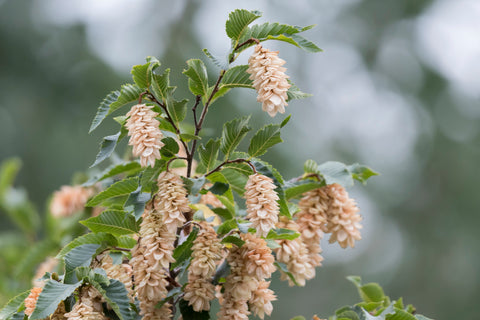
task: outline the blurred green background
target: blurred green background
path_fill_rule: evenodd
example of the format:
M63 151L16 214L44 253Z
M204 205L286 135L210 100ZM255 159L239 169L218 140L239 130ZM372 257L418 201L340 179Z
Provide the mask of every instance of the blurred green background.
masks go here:
M353 249L344 250L324 244L324 267L317 269L317 277L304 288L289 288L277 282L274 287L281 301L274 303L273 319L287 319L298 314L327 316L340 306L357 302L357 293L344 276L355 274L367 281L380 282L391 297L404 296L407 303L413 303L421 313L436 319L476 319L476 304L480 297L479 212L478 165L480 161L480 2L465 0L334 0L261 1L181 0L176 1L130 0L0 0L0 161L16 155L24 162L15 185L25 188L39 212L43 213L49 195L62 185L69 184L74 173L85 169L93 162L101 137L115 133L116 124L111 120L92 135L87 132L99 102L110 91L129 81L129 69L134 64L141 64L146 56L153 55L172 70L173 82L179 86L179 98L185 91L186 80L180 76L188 58L199 57L206 61L200 49L205 47L217 55L226 52L229 42L223 31L228 12L238 7L261 10L265 15L260 21L275 21L298 25L318 24L306 36L325 50L319 54L310 54L282 43L268 42L264 46L280 51L292 80L304 91L314 93L313 99L291 102L288 108L293 117L283 136L285 143L274 148L266 157L288 178L301 174L304 159L312 158L318 162L333 160L365 163L383 174L369 181L368 186L357 186L350 191L357 200L364 216L363 240ZM253 91L239 90L229 94L212 109L206 124L210 136L219 131L219 121L254 112L256 126L271 119L260 110ZM13 225L4 212L0 212L0 235L10 233ZM0 264L5 264L6 252L0 249ZM209 63L212 79L218 70ZM18 285L11 296L27 288ZM245 62L250 49L240 62ZM2 305L6 296L0 296Z

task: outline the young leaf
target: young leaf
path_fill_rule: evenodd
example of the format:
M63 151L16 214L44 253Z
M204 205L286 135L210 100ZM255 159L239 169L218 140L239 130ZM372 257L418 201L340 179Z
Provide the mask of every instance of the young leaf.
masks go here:
M186 115L188 99L180 100L182 101L178 101L171 99L174 100L168 103L167 104L167 109L169 112L171 116L173 121L178 124L179 123L185 119Z
M291 272L289 272L287 267L286 264L279 262L274 262L274 265L280 270L287 275L292 282L297 286L300 286L294 277Z
M340 162L332 161L328 161L318 166L318 172L322 175L327 185L337 183L345 187L349 187L353 185L353 180L352 175L346 165Z
M161 99L165 105L167 102L171 97L172 94L175 89L175 87L171 87L170 84L169 76L170 72L170 69L166 68L162 75L158 74L152 73L151 78L152 76L152 90L156 97Z
M198 228L193 228L188 237L182 244L175 248L174 252L173 253L173 257L176 261L172 264L172 268L174 268L180 265L189 258L190 258L192 251L191 249L193 245L193 241L194 241L198 233Z
M191 92L195 95L206 96L208 89L208 77L206 68L202 60L198 59L191 59L187 61L188 69L182 72L188 77L188 85Z
M147 63L142 65L134 65L131 71L132 77L135 83L141 88L148 88L151 83L151 74L153 69L160 66L160 62L154 57L149 56L147 59Z
M119 138L121 134L121 130L116 134L104 137L101 144L99 153L98 153L94 162L90 167L91 168L97 165L106 159L110 157L114 150L118 142Z
M323 50L317 46L317 45L301 36L297 34L295 34L290 36L292 40L296 41L296 46L308 52L314 53L318 52L322 52Z
M291 118L291 114L289 115L281 122L280 127L281 128L282 128L288 124L288 122L289 122Z
M242 196L245 191L245 185L248 179L246 176L233 169L222 169L221 171L213 173L214 174L209 175L208 179L213 182L217 182L229 184L232 190L233 190Z
M107 303L114 311L120 320L133 320L136 318L134 312L131 307L130 303L130 299L127 291L123 283L115 279L110 279L109 284L99 283L95 281L91 281L92 285L99 291Z
M251 140L250 145L248 150L248 154L252 157L257 157L262 155L266 153L268 149L277 144L283 141L280 136L280 125L275 124L271 124L265 126L256 133Z
M225 159L228 159L229 155L234 151L241 141L245 136L251 129L248 125L248 123L250 116L240 118L224 123L222 134L220 147L225 156Z
M16 296L7 302L7 303L0 311L0 319L8 319L14 314L24 305L24 301L28 296L30 292L30 290L27 291L22 293Z
M45 285L37 300L35 310L28 319L34 320L47 318L50 315L56 310L60 302L62 301L72 294L77 288L81 286L82 281L72 284L66 284L58 282L54 280L49 280Z
M216 140L210 139L204 147L203 143L199 148L199 155L201 162L205 168L205 171L208 172L214 168L216 168L215 167L217 163L218 154L220 146L220 140Z
M366 166L361 165L357 163L351 165L347 167L350 172L351 172L353 179L354 179L361 182L361 183L365 185L368 179L373 176L379 175L380 174L374 171L370 168Z
M250 11L243 9L236 9L235 11L231 12L225 26L228 37L234 41L234 43L238 43L238 41L242 36L248 28L248 25L257 19L261 17L261 12L257 11Z
M176 140L171 137L167 137L161 140L164 145L160 150L161 155L165 157L170 158L176 155L179 151L179 146Z
M106 210L100 215L96 217L92 217L86 220L79 221L95 233L102 232L110 233L114 235L125 235L135 233L139 230L139 224L135 221L135 217L131 215L124 211L116 210Z
M309 159L305 161L304 166L304 172L308 174L308 173L312 173L317 174L319 173L318 169L318 165L314 160L310 159Z
M100 204L104 201L111 198L129 194L135 191L138 187L138 177L132 177L117 182L111 185L106 189L98 194L87 202L86 207L92 207L96 206Z

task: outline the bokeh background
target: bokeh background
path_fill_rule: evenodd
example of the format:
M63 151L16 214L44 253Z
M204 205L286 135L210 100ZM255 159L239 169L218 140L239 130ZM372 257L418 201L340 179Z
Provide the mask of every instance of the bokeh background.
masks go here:
M293 118L283 134L285 143L274 148L266 157L289 179L302 171L303 161L310 158L320 162L334 160L367 164L381 173L365 186L358 185L350 191L358 201L364 216L363 240L353 249L344 250L324 243L324 265L305 288L290 288L277 282L274 287L281 300L274 305L273 319L285 320L299 314L328 316L338 307L358 301L354 286L344 279L348 275L361 275L365 281L379 281L391 297L403 296L422 313L436 319L477 319L480 294L480 192L479 188L480 136L480 3L476 0L300 0L293 1L157 0L0 0L0 160L17 155L24 163L15 185L24 187L41 214L44 210L48 196L62 185L69 184L75 172L84 170L93 162L101 136L115 133L115 124L112 120L90 136L87 132L99 102L109 92L129 81L130 65L141 64L148 55L157 56L164 66L170 66L180 94L185 91L186 80L180 76L187 59L202 56L202 47L222 55L230 45L223 28L228 12L238 7L262 11L265 17L258 21L275 21L297 25L318 24L304 35L324 49L322 54L310 54L280 42L267 42L265 46L280 51L292 80L304 91L315 94L311 99L291 101L288 110ZM231 93L213 108L206 123L210 136L220 131L219 121L254 112L256 126L271 119L260 111L253 91L242 89ZM0 211L0 237L13 228L9 219ZM212 76L219 70L208 62Z

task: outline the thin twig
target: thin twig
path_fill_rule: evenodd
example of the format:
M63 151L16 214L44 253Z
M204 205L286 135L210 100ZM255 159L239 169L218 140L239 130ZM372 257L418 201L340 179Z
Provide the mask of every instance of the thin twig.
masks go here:
M196 110L201 100L201 95L198 95L197 94L195 103L192 109L194 120L195 128L199 127L198 126L198 121L197 119Z
M205 174L205 177L214 173L215 172L220 171L224 165L231 163L247 163L252 169L254 173L258 173L257 172L255 167L249 160L241 158L242 159L229 160L225 161L209 172Z
M166 164L166 171L170 170L169 169L169 167L172 161L173 162L175 160L189 160L185 157L174 157L170 159L169 159Z
M195 136L197 136L202 128L203 123L205 119L205 117L208 111L208 108L210 105L214 96L218 91L220 83L226 71L227 70L221 70L220 74L214 87L204 106L198 122L195 127ZM187 177L191 176L192 165L194 156L196 149L197 144L197 140L193 140L192 147L188 155L188 153L187 153L189 160L188 159L187 173Z

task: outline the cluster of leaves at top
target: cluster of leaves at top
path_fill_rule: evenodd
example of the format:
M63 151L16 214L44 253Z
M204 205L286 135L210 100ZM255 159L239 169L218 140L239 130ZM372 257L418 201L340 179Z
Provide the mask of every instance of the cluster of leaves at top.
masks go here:
M109 318L128 320L138 318L138 306L130 302L126 288L122 282L108 278L104 270L90 267L96 256L107 251L118 261L129 260L131 250L137 242L133 237L138 231L145 207L157 190L157 176L170 168L186 166L186 175L182 177L194 215L189 219L210 221L205 211L212 211L220 222L215 228L218 235L225 236L236 230L242 233L249 232L249 224L235 194L242 198L248 178L255 171L272 179L275 185L281 215L291 219L296 210L295 199L308 191L336 183L348 188L356 180L363 183L376 173L367 167L358 164L348 165L337 162L328 162L318 165L312 160L305 162L303 174L288 181L271 165L259 158L275 145L281 142L281 129L291 120L289 115L280 124L269 124L258 130L251 138L247 153L236 149L252 129L249 125L249 117L237 118L225 123L220 137L200 144L203 122L211 105L233 88L253 88L246 65L231 66L241 52L255 44L268 40L284 41L310 52L322 51L299 34L314 27L298 27L275 23L250 24L261 16L258 11L236 10L230 14L225 28L232 44L231 49L224 59L216 57L204 49L204 53L222 70L213 85L201 59L189 59L184 74L188 79L188 86L193 96L193 127L185 125L189 100L176 100L169 78L169 68L162 71L160 62L155 57L148 57L146 64L133 66L132 73L134 83L123 85L120 90L111 92L101 103L89 131L96 129L105 118L123 106L144 102L160 115L157 119L166 137L162 139L161 159L157 159L153 167L144 168L136 160L114 161L113 165L84 181L84 187L101 186L100 191L87 202L87 207L105 207L101 215L81 221L91 231L72 240L56 255L64 262L64 274L45 274L46 283L38 299L35 310L28 319L44 319L53 313L62 300L68 312L75 303L75 294L84 284L94 285L110 308ZM117 145L127 134L125 115L113 118L120 124L120 131L104 138L92 168L113 155ZM189 236L178 240L173 255L176 261L171 265L181 276L187 269L196 232L191 232ZM0 319L21 319L25 318L23 302L28 295L28 291L12 299L0 313ZM212 192L225 207L212 209L198 204L201 195ZM186 304L180 302L180 311L186 319L209 319L208 312L196 313ZM268 233L267 240L294 239L300 234L289 230ZM300 99L308 96L291 83L287 99ZM223 244L242 246L242 240L237 236L223 237ZM171 290L165 300L178 302L181 290L177 288ZM227 267L215 276L221 280L229 272ZM179 160L180 144L186 156ZM199 161L196 170L192 171L193 161ZM374 305L364 305L366 311ZM357 319L344 316L337 319ZM285 271L284 266L276 265Z
M352 306L345 306L336 310L335 315L329 317L328 320L429 320L431 319L416 313L416 308L410 304L405 306L402 297L396 300L392 300L389 296L386 296L381 286L377 283L372 283L362 284L360 276L350 276L346 278L351 281L356 287L362 301ZM296 316L290 320L305 320L304 316ZM319 319L316 315L313 320Z

